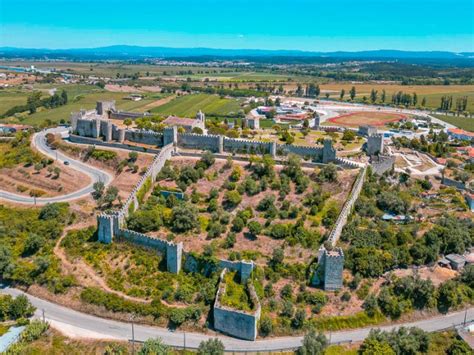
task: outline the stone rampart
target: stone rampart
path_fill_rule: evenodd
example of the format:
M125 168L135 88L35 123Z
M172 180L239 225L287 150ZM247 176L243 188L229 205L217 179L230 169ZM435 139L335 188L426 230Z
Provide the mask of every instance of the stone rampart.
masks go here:
M271 154L271 142L266 142L249 140L241 139L230 138L224 137L223 148L224 152L237 153L260 154Z
M134 244L157 250L166 255L167 267L167 271L175 274L179 273L181 269L181 265L183 248L183 243L174 243L159 239L148 236L145 234L140 233L126 229L120 229L119 232L118 237L126 240Z
M214 318L214 328L219 331L238 338L254 341L258 334L257 328L261 313L261 306L257 294L251 281L247 283L249 294L251 301L254 306L254 310L250 312L238 310L222 305L220 302L221 295L225 294L226 285L224 279L227 269L225 269L221 272L219 287L217 292L213 310Z
M184 133L182 134L178 134L177 141L178 139L178 146L189 149L208 150L214 152L219 152L219 135L204 135L188 133Z
M335 246L341 234L343 228L347 221L347 219L362 189L363 184L365 179L367 168L363 167L360 172L356 179L348 198L344 204L342 209L330 234L328 240L332 246Z
M163 134L161 133L149 131L139 130L125 130L125 140L132 142L151 145L156 146L163 146Z

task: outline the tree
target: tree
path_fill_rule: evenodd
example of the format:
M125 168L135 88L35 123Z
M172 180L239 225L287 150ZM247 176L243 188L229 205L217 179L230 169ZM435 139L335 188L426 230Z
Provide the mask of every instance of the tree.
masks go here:
M472 350L468 344L462 340L460 339L454 339L454 340L447 350L447 354L450 355L457 355L472 354Z
M377 355L381 354L388 355L395 355L396 353L386 341L380 341L376 339L372 338L366 338L360 347L357 353L360 355Z
M424 96L421 102L421 106L424 107L426 106L426 99Z
M55 179L59 178L60 174L61 174L61 169L59 167L55 167L54 166L53 171L55 175L54 177Z
M292 324L293 328L298 329L302 328L306 319L306 312L305 310L300 308L300 309L297 310L293 319L292 320Z
M191 205L184 204L173 207L172 211L171 222L173 230L177 232L186 232L195 228L199 227L198 213L195 207Z
M62 90L61 95L62 100L62 104L64 105L68 103L68 95L66 91L64 90Z
M30 233L26 239L23 251L23 255L28 256L36 253L42 247L44 243L44 239L42 236L32 233Z
M138 153L136 152L129 152L128 157L129 162L132 162L133 163L137 161L138 157Z
M318 179L323 182L337 182L338 175L337 174L337 168L335 164L331 163L330 164L324 165L320 170L318 174Z
M273 251L272 257L270 261L270 262L273 268L283 264L284 258L284 250L281 248L274 248Z
M38 163L34 165L34 171L35 169L36 173L38 173L42 170L40 169L43 169L43 165L42 163Z
M345 95L345 90L343 89L341 89L340 94L340 100L344 100L343 99Z
M15 320L19 318L27 318L31 316L32 316L35 311L35 307L29 302L28 298L24 295L19 295L14 299L10 305L9 310L9 312L10 318Z
M167 345L163 344L162 339L158 338L147 339L143 344L138 354L143 355L167 355L172 354L172 348Z
M349 141L349 142L354 140L356 135L355 131L350 130L346 129L343 134L342 140Z
M93 189L94 191L92 193L93 198L97 200L101 198L104 192L105 188L105 184L101 181L98 181L93 184Z
M133 124L133 121L129 118L125 119L123 122L125 126L126 124L127 128Z
M260 321L260 335L264 336L264 337L269 335L272 333L273 329L273 324L271 318L267 316L263 316Z
M101 200L102 204L104 204L107 206L111 206L116 199L117 199L118 195L119 192L117 187L115 186L109 186L106 191Z
M0 245L0 276L4 272L8 265L10 265L12 260L12 256L11 251L9 247L5 245Z
M216 338L212 339L209 339L200 343L199 346L197 353L199 355L223 355L224 353L224 346L221 340L220 340Z
M316 333L313 329L304 336L302 346L298 349L297 353L300 355L315 355L324 354L325 349L328 345L328 342L326 338L323 333Z
M248 224L249 233L255 238L256 237L261 233L262 229L262 225L257 221L250 221Z
M234 190L232 191L227 191L224 195L224 203L230 208L234 208L238 205L239 205L242 200L242 197L238 191Z
M371 90L370 99L373 105L377 100L377 90L373 89Z
M351 86L353 87L351 88L349 93L351 100L355 100L354 99L356 95L356 90L355 86Z
M378 308L377 301L377 299L374 294L369 294L366 298L363 304L363 307L366 313L371 317L373 317L375 314Z
M383 89L381 95L381 102L384 103L385 103L386 97L386 93L385 89Z

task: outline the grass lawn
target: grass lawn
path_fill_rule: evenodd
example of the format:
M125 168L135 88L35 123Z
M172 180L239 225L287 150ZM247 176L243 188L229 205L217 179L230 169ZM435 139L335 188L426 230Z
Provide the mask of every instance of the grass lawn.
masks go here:
M474 132L474 118L457 117L444 115L440 114L433 114L433 116L445 122L449 123L467 131Z
M181 96L164 105L158 107L151 110L152 113L164 115L165 116L170 115L174 115L182 117L194 117L199 110L202 110L205 114L214 116L236 114L240 108L239 100L235 99L220 98L219 96L206 94L197 94L193 95L189 95Z

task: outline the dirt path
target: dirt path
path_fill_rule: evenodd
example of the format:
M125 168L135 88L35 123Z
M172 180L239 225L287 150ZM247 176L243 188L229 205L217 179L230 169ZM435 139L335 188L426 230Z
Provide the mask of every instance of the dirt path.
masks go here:
M60 245L69 230L77 229L78 225L70 226L65 229L62 235L58 240L54 248L54 254L61 260L62 266L67 272L74 275L78 280L80 285L85 286L98 287L108 292L116 295L128 300L143 303L151 303L149 301L130 296L120 291L114 290L109 287L104 279L97 274L93 268L82 260L78 259L73 263L69 261L64 250ZM81 226L81 228L86 227L88 226Z
M169 102L175 98L176 96L177 95L173 95L166 97L152 102L146 105L141 108L144 111L146 111L163 105Z

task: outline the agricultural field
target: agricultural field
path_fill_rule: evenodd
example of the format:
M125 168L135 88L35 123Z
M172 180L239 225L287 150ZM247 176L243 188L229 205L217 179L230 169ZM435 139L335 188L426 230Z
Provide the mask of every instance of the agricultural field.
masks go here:
M474 118L468 118L461 116L458 117L449 115L437 114L433 114L433 116L445 122L449 123L467 131L474 132Z
M178 97L170 102L151 110L152 113L165 116L170 115L174 115L182 117L194 117L199 110L210 116L231 116L236 115L241 108L239 100L235 99L221 98L217 95L199 94L187 95Z
M145 98L139 101L126 100L127 93L114 92L110 92L91 85L35 85L34 90L44 92L43 97L47 96L49 90L56 88L58 92L65 90L68 95L68 104L51 109L41 107L33 114L24 113L17 115L20 117L14 117L3 119L10 122L19 122L23 124L36 125L42 124L45 120L49 120L54 123L58 123L62 120L68 121L71 113L83 109L90 109L95 108L96 102L100 100L116 100L116 107L120 110L139 112L143 112L147 106L166 96L165 94L155 93L144 94ZM16 105L24 105L31 91L18 92L9 91L5 91L4 95L8 98L7 104L3 104L3 100L0 100L0 107L4 108L3 112Z
M330 84L320 84L322 95L327 92L330 93L330 98L339 98L340 89L345 89L345 99L349 99L349 92L353 85L356 89L356 99L361 99L363 96L370 97L371 90L374 89L378 91L379 99L383 89L387 94L386 102L391 102L391 95L400 91L410 94L416 93L418 97L418 105L420 105L422 98L426 98L426 108L435 109L439 107L441 98L444 95L453 96L453 103L459 97L468 96L468 111L474 112L474 85L406 85L384 84L362 84L340 83L332 83Z

